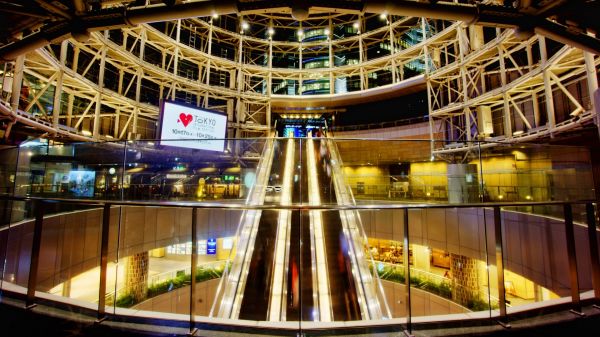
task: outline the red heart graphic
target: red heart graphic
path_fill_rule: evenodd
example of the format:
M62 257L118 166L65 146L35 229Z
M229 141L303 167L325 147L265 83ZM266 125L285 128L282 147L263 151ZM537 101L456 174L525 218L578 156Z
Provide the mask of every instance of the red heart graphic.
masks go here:
M181 113L180 112L179 119L185 127L193 120L193 116L191 114L187 114Z

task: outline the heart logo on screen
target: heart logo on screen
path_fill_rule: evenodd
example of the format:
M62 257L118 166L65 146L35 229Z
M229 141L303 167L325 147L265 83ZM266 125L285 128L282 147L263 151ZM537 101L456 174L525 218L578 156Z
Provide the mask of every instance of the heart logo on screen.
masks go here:
M180 113L179 117L179 121L185 126L183 127L187 127L189 123L193 120L193 116L191 114L187 114L187 115L183 113Z

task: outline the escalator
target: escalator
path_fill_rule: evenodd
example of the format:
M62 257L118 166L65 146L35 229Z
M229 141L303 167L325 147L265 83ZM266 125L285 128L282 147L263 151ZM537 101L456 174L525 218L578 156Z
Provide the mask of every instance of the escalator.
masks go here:
M322 231L327 274L326 276L329 283L330 309L332 315L331 320L339 321L358 320L362 318L356 294L355 283L353 279L351 261L348 255L348 242L343 230L339 212L331 211L319 212L322 219ZM313 142L314 146L308 146L308 156L314 156L315 173L319 182L319 199L324 203L336 203L336 195L332 188L331 172L329 168L329 158L325 149L325 140L315 139L310 139L306 142ZM327 308L321 308L322 312Z
M392 316L379 277L375 271L375 265L368 248L368 240L361 221L360 213L355 210L342 210L338 212L342 227L345 241L340 238L341 250L344 254L346 266L346 270L351 270L355 293L353 295L357 297L362 320L375 320ZM356 205L351 189L347 184L344 177L341 158L338 151L336 143L329 138L321 140L322 149L321 153L325 153L326 159L324 166L330 174L332 188L335 192L335 202L342 206L352 206Z
M379 319L385 316L387 305L378 290L376 280L372 277L365 254L366 241L358 213L351 211L289 210L284 207L278 210L245 211L238 229L238 249L229 269L222 279L213 307L219 306L216 317L262 321L318 321L322 322ZM271 140L271 150L265 150L257 171L257 182L248 199L253 203L263 204L265 199L265 186L270 185L281 186L276 195L272 195L273 204L286 206L302 204L316 206L326 203L331 204L348 205L354 201L352 196L344 181L336 148L330 140L324 138L301 140L287 139L275 144Z
M290 246L292 231L293 216L292 211L284 210L267 210L253 213L247 211L248 217L242 219L238 232L239 241L247 244L240 247L233 260L230 272L223 278L213 306L219 305L218 317L253 320L281 321L286 320L288 301L288 287ZM268 170L260 172L261 183L257 183L253 189L262 191L262 204L265 199L265 191L269 189L272 204L291 206L294 190L301 187L294 183L294 176L298 176L295 163L296 144L292 138L281 142L271 142L272 154L269 160ZM291 304L297 303L296 299L292 298ZM294 270L299 270L297 265Z
M262 223L263 233L269 231L268 224L272 223L272 218L277 217L277 213L265 211L265 218L262 217L264 211L253 209L243 211L236 234L237 239L236 253L230 261L218 287L210 315L225 318L238 318L240 312L249 271L256 270L256 264L253 269L251 265L254 256L257 236ZM256 169L256 180L247 197L246 204L250 206L263 205L275 155L277 152L273 138L266 140L261 158ZM259 249L258 257L266 260L269 256L268 251ZM252 282L265 282L260 280L251 279ZM267 267L266 262L259 265ZM259 298L261 294L253 294Z
M262 211L250 264L249 266L247 280L239 313L238 318L252 320L268 320L268 311L274 273L274 255L277 248L276 246L279 220L281 215L281 211L268 210ZM294 146L293 142L291 143L283 143L283 149L275 151L270 175L269 184L278 186L283 185L283 180L286 178L285 171L286 154L290 151L289 146ZM281 198L286 198L283 196L284 190L279 193L274 195L274 203L281 203Z
M310 220L308 212L294 210L292 213L292 221L290 231L294 239L290 240L288 265L287 302L287 306L285 314L285 320L290 321L310 321L314 320L313 308L314 303L313 294L313 276L312 267ZM293 204L308 203L308 182L306 178L307 167L307 163L303 156L306 153L302 150L305 145L305 141L296 141L296 147L294 163L298 163L295 166L292 200Z

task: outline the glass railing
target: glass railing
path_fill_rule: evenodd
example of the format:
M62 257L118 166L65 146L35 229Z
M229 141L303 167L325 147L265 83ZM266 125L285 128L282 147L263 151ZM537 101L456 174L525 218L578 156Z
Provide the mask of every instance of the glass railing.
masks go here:
M580 312L582 303L594 298L592 274L599 269L595 217L589 155L585 148L571 147L494 145L473 143L468 152L430 154L431 141L333 140L329 138L225 140L226 151L216 152L162 146L145 142L29 146L10 150L3 167L8 192L2 198L4 210L0 232L1 297L62 310L66 307L83 308L95 318L175 326L185 330L241 331L245 334L317 333L324 335L413 331L450 321L454 327L508 323L516 316L538 315L560 305Z
M316 159L329 177L333 166L338 169L357 202L372 201L435 203L539 201L565 201L588 200L594 197L590 153L585 147L478 142L450 143L439 141L360 139L328 139L324 141L315 138L318 152ZM157 140L95 143L78 143L53 145L30 143L18 148L3 149L1 154L6 160L0 170L1 188L10 195L78 199L123 200L223 201L244 205L246 196L255 183L257 166L266 146L273 146L276 156L283 159L288 138L260 139L195 140L169 141L170 145L181 144L181 146L162 146ZM277 196L280 190L282 177L274 172L268 179L266 204L273 203L271 196ZM302 164L308 159L303 155L293 159L299 167L293 173L299 180L306 177ZM310 138L293 138L294 147L305 150ZM222 147L221 151L201 150L216 145ZM330 162L334 152L340 162ZM305 200L299 197L293 204L303 204Z
M578 310L583 302L593 299L592 269L596 268L588 239L588 223L573 223L571 214L576 205L588 206L590 219L595 219L592 203L519 203L519 207L543 205L566 212L566 220L512 211L513 204L424 205L418 204L287 206L246 206L197 202L145 202L134 205L119 201L91 201L25 197L4 197L5 202L26 203L35 216L4 225L0 233L2 267L2 298L23 301L25 306L40 303L47 307L64 310L65 306L84 308L94 316L122 321L152 318L152 324L172 326L175 322L186 329L216 329L243 327L245 333L267 334L285 331L331 331L332 335L354 331L366 332L417 331L429 324L444 324L451 320L454 326L493 325L497 320L509 324L512 316L539 315L550 307L565 306ZM340 221L347 212L359 217L363 229L362 246L358 248L351 228ZM257 233L243 251L240 245L246 235L243 218L258 212L262 214L256 221ZM247 278L232 292L225 291L241 254L246 254L241 271ZM289 211L289 227L283 245L278 245L283 229L280 215ZM64 204L71 210L55 214L45 214L57 204ZM315 225L316 212L320 215L321 227ZM221 318L208 325L208 318Z

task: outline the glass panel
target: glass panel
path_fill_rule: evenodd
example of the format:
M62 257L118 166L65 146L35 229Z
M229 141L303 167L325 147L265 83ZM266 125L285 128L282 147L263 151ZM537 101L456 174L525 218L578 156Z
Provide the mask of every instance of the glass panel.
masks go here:
M491 228L484 217L484 208L443 208L439 209L415 209L409 211L409 225L410 241L408 255L410 267L411 317L428 316L427 320L444 320L451 315L458 320L490 317L490 308L497 308L497 297L490 293L490 286L493 282L488 271L489 259L487 252L489 237L485 235ZM473 324L471 321L463 324Z
M128 144L125 161L125 173L123 179L124 195L131 200L183 200L206 201L222 200L243 202L248 189L252 187L259 157L265 149L265 140L249 140L230 141L216 140L224 143L224 152L214 151L204 151L188 148L199 144L187 144L182 141L173 143L177 144L181 143L181 147L171 146L160 146L154 141L137 141Z
M586 219L586 221L580 221L574 220L574 232L576 252L578 273L579 288L582 299L593 295L593 274L590 247L590 243L588 233L588 228L587 215L585 212L586 205L582 204L573 205L573 213L574 219ZM590 204L591 208L592 216L593 218L595 213L595 204ZM598 239L596 222L594 217L594 224L596 227L596 236Z
M33 201L24 201L26 202L13 203L12 219L10 225L2 229L7 242L6 247L6 256L4 262L2 282L2 288L5 290L26 294L29 275L31 260L31 253L34 225L34 219L32 215L34 211Z
M0 195L11 196L14 192L14 187L16 176L16 167L18 155L18 148L14 147L0 150L0 158L2 158L2 162L0 164ZM0 294L2 291L2 284L4 277L5 262L7 255L8 240L13 209L17 205L13 200L3 199L0 202Z
M3 289L3 285L5 274L4 276L6 258L7 258L8 239L9 235L10 225L9 221L3 222L0 225L0 295L2 295Z
M47 203L44 208L48 211L44 218L42 228L36 289L38 291L53 295L49 298L57 300L54 296L66 298L59 300L86 306L97 309L100 269L100 256L103 210L100 206L65 203ZM77 301L70 301L65 299L72 299Z
M303 300L312 295L313 300L309 301L314 313L312 317L303 320L302 329L317 328L324 331L343 322L346 327L364 327L366 321L377 322L392 318L406 318L406 296L401 270L392 248L402 240L403 210L385 210L345 211L330 210L328 211L306 211L308 220L306 234L302 238L303 245L309 242L312 249L310 259L306 258L301 270L302 278ZM397 323L394 327L386 327L383 331L376 327L360 331L364 333L402 331L406 327ZM323 335L332 335L340 333L332 330Z
M407 318L407 298L405 282L405 274L402 251L404 236L404 210L362 210L358 212L367 238L367 245L365 245L365 254L371 269L377 271L376 279L378 291L377 290L379 305L382 312L382 317L389 318Z
M564 222L556 218L519 212L514 208L507 207L502 209L502 215L504 258L504 281L508 313L518 312L524 308L538 307L537 303L555 300L561 298L568 303L571 289L569 267ZM555 214L562 213L562 206L548 206L547 210ZM583 227L577 230L586 231Z
M589 150L581 147L538 145L519 145L493 144L493 148L486 143L486 148L482 149L482 155L480 167L483 181L483 195L484 201L493 202L511 202L515 201L524 202L565 201L590 200L594 198L593 183ZM519 206L518 211L549 215L562 218L562 209L557 209L547 205ZM575 220L585 221L585 217L580 216L585 211L579 205L574 212Z
M119 235L118 265L116 275L114 305L118 308L125 308L137 310L189 315L190 304L191 264L191 216L192 210L188 208L166 207L122 207ZM125 311L117 309L116 313L135 313L135 311Z
M411 201L426 202L448 202L452 203L471 202L476 202L480 200L478 172L477 166L479 162L476 145L469 156L448 157L436 156L431 155L431 142L417 141L365 140L339 140L334 141L339 155L339 161L333 163L334 167L339 166L339 171L343 172L345 181L357 202L361 203L378 200L387 200L397 202ZM361 136L361 132L355 132L356 136ZM448 161L449 157L455 161Z
M235 210L213 209L197 209L197 218L196 241L197 257L195 287L195 296L192 300L195 304L194 315L206 317L217 317L221 303L220 285L224 282L222 276L226 274L237 252L238 240L236 233L243 211ZM166 249L172 253L177 249L173 245Z

